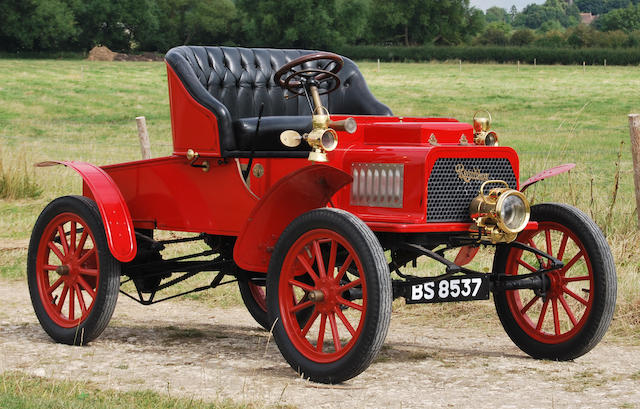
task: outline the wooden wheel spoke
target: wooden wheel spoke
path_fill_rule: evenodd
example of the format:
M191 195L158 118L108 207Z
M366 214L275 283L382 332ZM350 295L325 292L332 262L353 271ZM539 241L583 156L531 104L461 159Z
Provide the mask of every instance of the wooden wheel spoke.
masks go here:
M581 250L563 267L562 271L565 273L581 258L583 257L583 251Z
M303 310L312 306L313 304L313 302L309 301L304 301L306 302L302 302L292 307L290 311L294 313Z
M345 326L352 336L355 336L356 331L355 330L350 323L346 317L343 313L340 308L336 308L335 311L336 315L338 315L344 326Z
M301 336L305 337L316 320L319 314L318 310L314 308L312 315L307 322L305 326L301 331Z
M547 254L552 255L553 253L552 244L551 233L550 229L545 229L545 238L546 244Z
M77 278L78 282L79 285L90 295L92 299L95 299L96 294L94 289L86 282L82 276L78 276Z
M313 288L312 286L293 279L289 280L289 285L293 286L298 287L308 292L310 292L314 290L314 286Z
M340 291L343 292L349 290L349 289L357 286L362 284L362 278L359 278L355 280L348 283L343 286L340 287Z
M341 350L341 343L338 330L337 324L334 313L329 313L328 316L330 324L335 350L337 352Z
M65 255L69 255L69 245L67 241L66 235L62 226L63 225L59 225L57 228L58 233L60 240L61 246L62 244L63 250Z
M339 283L340 281L344 276L347 270L352 263L353 261L353 257L350 253L342 265L335 279L335 281Z
M60 250L55 244L54 242L50 241L47 244L47 246L57 257L60 261L60 262L64 262L64 256Z
M82 250L83 250L86 243L87 237L88 239L88 234L86 229L84 229L81 235L80 239L76 248L76 255L80 254Z
M584 299L570 290L565 286L562 287L562 288L564 292L582 304L586 306L588 305L588 304L587 300Z
M540 296L537 295L529 301L521 310L521 314L525 314L536 302L539 298L540 300Z
M98 270L96 269L80 268L79 271L80 274L90 276L97 277L98 275Z
M319 275L321 277L326 277L326 272L324 264L324 260L322 254L319 241L318 240L314 240L312 244L313 251L318 269Z
M66 299L69 288L67 284L65 283L57 305L56 306L56 312L61 313L62 308Z
M363 306L356 304L341 297L337 297L339 303L348 307L351 308L355 309L362 312L364 310Z
M554 326L555 334L559 336L561 332L560 325L558 309L557 301L554 297L554 299L552 299L552 310L553 314Z
M329 263L327 267L327 273L329 277L333 277L334 275L335 266L337 251L337 244L335 240L331 240L331 243L329 259Z
M520 258L518 258L517 263L522 266L531 271L531 272L535 272L538 270Z
M543 324L546 313L549 300L550 299L546 299L543 304L538 321L536 326L536 330L539 332Z
M566 301L562 295L559 299L567 315L571 321L573 325L573 326L577 325L577 321L567 302Z
M93 248L83 255L78 259L78 263L79 265L83 265L90 257L96 254L96 250L97 249Z
M50 295L63 283L64 279L61 275L54 283L54 284L49 287L47 291L48 294Z
M75 314L75 304L74 295L75 291L73 286L69 286L69 298L68 319L70 320L74 320Z
M559 260L562 260L565 251L569 236L565 233L564 233L561 241L558 253L556 258Z
M565 277L563 278L564 282L573 282L582 281L586 281L590 280L590 276L580 276L578 277Z
M57 270L58 266L50 265L45 265L41 268L45 271L53 271Z
M527 244L531 247L535 249L539 249L538 248L531 237L527 240ZM540 264L541 265L543 265L544 261L542 257L542 256L535 254L535 256Z
M76 222L72 220L70 229L69 238L70 250L72 254L75 253L76 247L76 241L77 229Z
M297 259L302 265L313 280L316 284L319 280L318 276L304 256L298 253L297 258Z
M319 328L317 343L316 347L319 352L323 352L324 337L325 333L326 323L327 316L324 314L322 314L321 320Z
M87 308L82 293L78 284L75 284L75 291L77 295L78 301L81 311L81 315L84 316L87 312Z

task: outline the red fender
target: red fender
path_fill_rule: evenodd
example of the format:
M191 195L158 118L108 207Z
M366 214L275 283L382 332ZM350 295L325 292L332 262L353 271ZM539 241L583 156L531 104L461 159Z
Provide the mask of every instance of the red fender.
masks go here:
M572 169L576 166L574 163L568 163L551 168L543 171L530 178L521 185L520 191L523 192L530 186L537 182L553 176L559 175L559 174L570 171Z
M122 195L118 187L109 175L99 167L85 162L65 161L49 161L39 163L35 166L42 167L61 164L74 170L81 175L85 183L98 206L102 219L109 248L114 257L121 262L131 261L135 257L137 250L134 227L130 213Z
M261 199L252 211L243 228L234 247L234 260L239 267L248 271L267 272L269 261L275 245L282 231L298 216L308 211L324 206L337 191L352 181L352 177L341 170L326 165L314 164L295 171L281 179L272 186Z

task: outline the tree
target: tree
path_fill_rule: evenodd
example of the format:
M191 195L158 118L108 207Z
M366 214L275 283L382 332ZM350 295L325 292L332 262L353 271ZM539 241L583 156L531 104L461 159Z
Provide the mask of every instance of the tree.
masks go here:
M487 23L499 22L506 23L511 23L511 17L509 13L503 8L498 7L494 6L495 7L488 8L485 13L485 18Z
M506 23L490 23L482 35L478 36L475 40L475 44L486 45L497 45L504 46L508 44L508 37L507 33L509 29Z
M6 51L57 50L70 48L70 45L77 36L78 32L74 15L68 3L62 0L5 0L0 5L0 49Z
M406 0L391 2L384 0L373 0L370 28L378 42L401 42L405 45L430 43L445 44L458 44L464 39L481 31L484 25L484 19L481 11L469 7L469 0L442 0L438 1L424 0Z
M621 30L627 33L629 33L635 30L640 30L640 5L633 6L632 5L626 8L613 10L599 17L596 21L597 28L603 31Z
M328 49L340 43L341 37L334 26L334 17L336 13L336 0L237 0L236 5L239 11L243 42L248 45L305 48L319 48Z
M334 20L334 26L338 31L340 35L347 44L355 44L364 38L369 37L368 28L368 24L371 12L371 0L337 0L336 5L336 12Z
M526 46L531 44L535 41L536 37L533 31L529 29L523 28L525 29L520 29L513 32L509 40L509 43L514 46Z
M557 21L562 27L568 27L577 25L580 21L578 8L574 5L569 5L563 0L547 0L544 4L540 5L536 4L531 4L525 7L522 12L516 16L513 22L514 26L531 28L536 30L546 23L548 24Z
M129 51L137 45L138 38L147 39L155 35L159 31L158 18L158 8L155 0L114 0L110 1L98 0L87 0L79 3L75 6L75 12L81 31L79 38L79 46L85 49L89 49L96 45L104 45L115 51Z

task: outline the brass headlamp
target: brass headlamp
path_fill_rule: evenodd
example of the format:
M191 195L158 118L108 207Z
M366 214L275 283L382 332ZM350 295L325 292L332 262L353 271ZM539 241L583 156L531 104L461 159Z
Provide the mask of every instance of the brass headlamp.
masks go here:
M490 131L492 118L491 119L491 114L487 111L477 111L473 117L474 139L474 143L478 145L493 146L498 146L498 136L494 131ZM478 114L483 114L483 116L479 116Z
M516 190L510 188L506 182L501 180L490 180L485 182L481 185L479 195L472 200L470 206L470 216L475 222L482 236L489 239L492 243L509 242L515 240L517 234L523 230L529 221L530 215L530 206L528 201L522 193ZM485 187L490 184L501 184L505 186L491 189L488 193L485 193Z

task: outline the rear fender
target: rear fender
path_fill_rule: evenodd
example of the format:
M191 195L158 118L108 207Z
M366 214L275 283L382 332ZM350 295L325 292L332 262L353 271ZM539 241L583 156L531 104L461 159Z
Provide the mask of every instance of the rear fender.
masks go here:
M48 161L39 163L35 166L43 167L61 164L74 170L82 176L85 185L89 190L98 206L105 229L105 233L110 251L116 259L122 262L130 262L135 256L137 251L134 227L130 213L122 195L118 187L109 175L97 166L85 162L65 161ZM84 194L88 196L86 190Z
M551 168L543 171L530 178L521 185L520 191L523 192L530 186L537 182L545 179L551 177L556 176L565 172L568 172L576 166L574 163L568 163Z
M263 272L267 271L270 258L276 243L283 230L298 216L308 211L325 206L332 196L340 189L352 181L352 177L341 170L326 165L314 164L295 171L281 179L272 186L261 199L252 211L243 228L234 247L234 260L239 267L248 271Z

